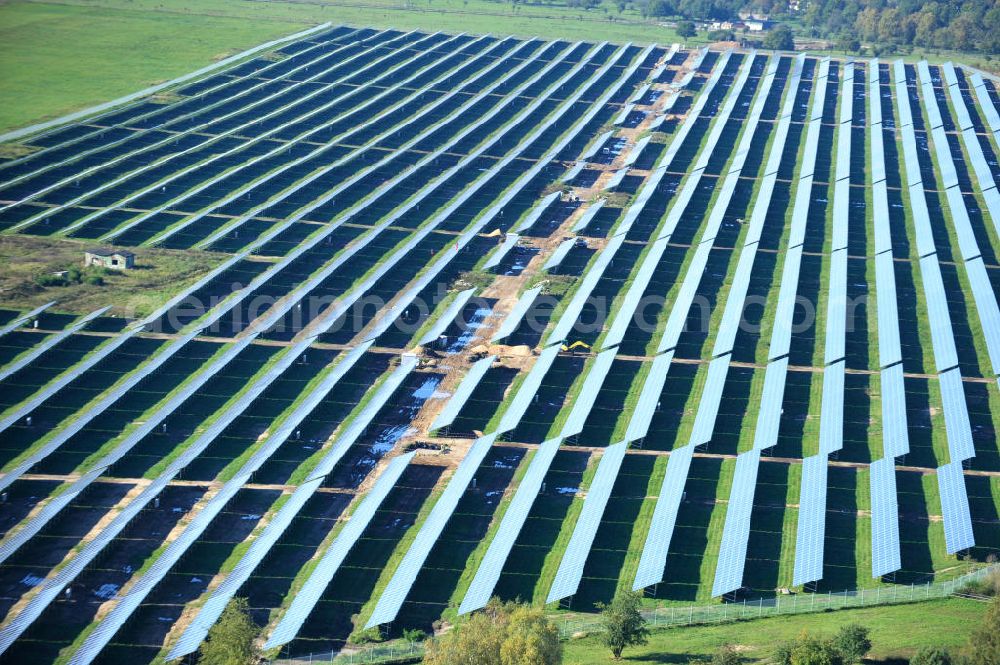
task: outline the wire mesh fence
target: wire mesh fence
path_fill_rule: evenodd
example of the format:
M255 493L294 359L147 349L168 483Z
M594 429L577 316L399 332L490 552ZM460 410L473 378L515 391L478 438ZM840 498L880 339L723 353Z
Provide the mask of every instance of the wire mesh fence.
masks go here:
M722 623L780 615L801 614L840 609L907 603L950 596L971 583L982 580L993 572L1000 572L1000 564L993 564L950 580L920 584L883 586L875 588L836 592L789 594L749 601L724 603L711 605L662 607L641 611L650 628L676 627ZM394 642L275 660L276 665L306 665L328 663L335 665L363 665L395 662L420 659L425 649L422 643ZM601 630L601 617L597 614L564 614L551 617L564 640L575 635Z

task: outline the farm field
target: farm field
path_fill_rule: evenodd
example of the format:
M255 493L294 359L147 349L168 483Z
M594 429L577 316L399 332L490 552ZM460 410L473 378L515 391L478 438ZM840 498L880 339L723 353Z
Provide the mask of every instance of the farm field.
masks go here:
M649 609L829 596L829 592L900 589L961 576L1000 554L1000 306L999 97L995 81L949 63L829 59L814 55L323 25L255 56L148 98L21 139L0 157L0 231L13 257L34 256L43 273L92 246L134 250L138 265L99 284L46 287L4 307L0 326L0 662L146 662L191 658L230 599L246 596L270 655L301 658L338 651L352 634L377 628L390 638L477 610L492 596L527 600L556 612L588 612L623 589L643 590ZM145 289L151 298L139 314L122 318L123 300ZM163 266L141 283L144 261Z

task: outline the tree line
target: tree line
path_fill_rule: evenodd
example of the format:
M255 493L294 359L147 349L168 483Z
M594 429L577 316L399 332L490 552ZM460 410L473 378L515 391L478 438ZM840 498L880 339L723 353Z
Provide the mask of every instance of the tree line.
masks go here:
M877 52L905 51L912 48L960 50L1000 55L1000 0L802 0L798 13L790 14L788 0L642 0L638 7L646 17L676 17L692 20L736 20L742 10L769 16L778 21L800 21L804 29L804 36L836 41L846 50L856 51L866 44Z

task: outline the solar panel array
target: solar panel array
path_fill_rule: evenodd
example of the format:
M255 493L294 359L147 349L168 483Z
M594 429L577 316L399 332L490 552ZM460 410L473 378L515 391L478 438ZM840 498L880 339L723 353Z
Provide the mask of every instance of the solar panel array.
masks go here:
M15 658L32 649L65 649L69 662L86 663L129 654L152 609L191 566L192 602L150 645L172 660L194 654L233 596L253 594L320 509L304 558L275 589L267 646L302 655L328 610L356 628L382 626L392 635L449 605L467 615L536 574L545 579L532 600L587 609L623 580L671 599L682 573L674 556L692 556L682 538L705 509L722 529L715 566L682 584L713 596L761 595L761 571L780 567L754 536L791 480L771 481L774 470L802 463L796 505L792 585L810 587L824 577L829 515L840 509L840 478L867 470L870 517L851 509L852 524L870 520L872 576L885 579L904 567L900 522L909 518L896 481L914 473L902 458L937 476L946 554L973 549L981 525L964 469L989 464L989 406L1000 360L1000 314L991 277L1000 218L995 152L1000 120L994 82L953 65L837 61L809 56L544 41L327 27L284 41L280 54L213 69L169 99L109 109L38 135L34 152L0 161L0 227L9 232L220 252L218 265L139 321L101 334L107 311L59 320L54 303L5 315L0 381L24 394L0 415L1 486L22 512L0 541L0 576L22 595L0 625L0 652ZM100 512L101 524L28 586L24 560L66 519L121 476L137 487ZM137 571L101 569L101 558L121 555L127 528L146 533L143 516L184 490L195 498L172 511L174 528ZM34 636L64 610L67 590L109 579L106 611L67 644L41 645ZM233 566L197 560L210 535L238 517L249 496L264 502L231 543L211 543ZM365 586L349 559L370 547L375 529L386 552L381 593ZM523 558L546 521L570 537L542 565ZM910 433L924 410L946 445L911 452ZM529 235L538 254L510 275L491 275ZM443 474L421 494L399 485L404 474ZM728 495L705 494L705 478L732 470ZM36 472L64 479L58 491L35 498ZM404 493L411 505L385 525L377 520ZM818 303L818 320L802 322L803 298ZM357 599L334 598L343 584L357 585ZM581 460L600 458L588 484ZM149 400L134 419L124 418L140 396ZM191 298L211 300L207 309L185 311ZM875 299L859 311L853 298L874 291ZM634 578L620 562L636 554ZM931 333L924 350L917 318ZM927 383L926 399L909 389Z

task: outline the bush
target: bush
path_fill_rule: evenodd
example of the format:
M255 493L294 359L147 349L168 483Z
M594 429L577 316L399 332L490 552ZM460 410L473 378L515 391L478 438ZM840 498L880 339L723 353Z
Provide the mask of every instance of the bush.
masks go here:
M688 38L696 36L697 32L695 24L690 21L678 21L676 28L677 34L682 38Z
M619 660L624 649L629 646L646 644L649 632L639 611L641 595L635 591L621 593L614 598L610 604L598 603L597 607L602 610L602 623L604 628L603 641L610 649L615 660Z
M425 632L419 629L404 629L402 635L405 640L412 643L422 642L429 636Z
M35 283L39 286L45 288L67 286L69 283L67 279L59 275L53 274L43 274L45 275L40 275L35 278Z
M94 274L92 275L88 275L85 279L85 283L90 285L99 286L104 285L104 278L100 275Z
M764 48L775 50L794 50L794 45L793 33L790 28L784 25L779 25L769 31L763 41Z
M471 663L478 665L558 665L562 658L562 647L557 630L540 610L515 603L503 603L493 598L482 611L477 612L443 636L430 641L424 660L425 665L463 665Z
M983 624L975 630L970 638L970 664L975 665L995 665L1000 662L1000 596L995 596L983 620Z
M954 661L949 651L941 647L923 647L910 660L910 665L953 665Z
M250 616L249 606L246 598L234 598L227 606L219 619L209 631L206 640L200 647L199 665L253 665L260 661L260 654L255 644L259 631Z
M348 638L348 643L354 645L359 645L382 642L384 639L377 625L373 627L353 632Z
M869 635L869 629L859 624L855 623L842 626L833 640L833 645L841 655L845 663L859 663L871 649L872 645Z

